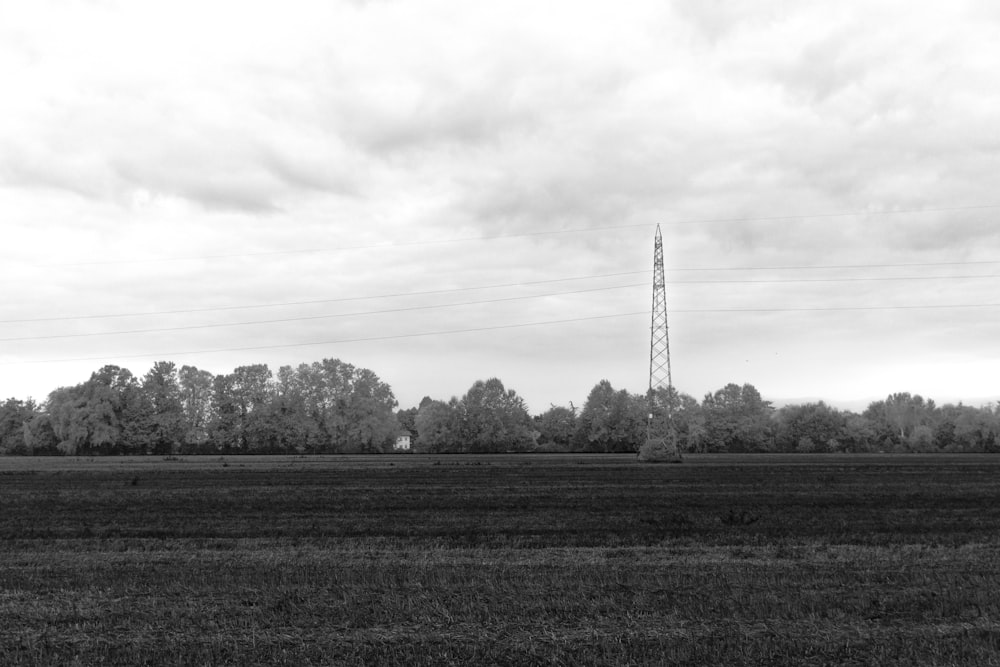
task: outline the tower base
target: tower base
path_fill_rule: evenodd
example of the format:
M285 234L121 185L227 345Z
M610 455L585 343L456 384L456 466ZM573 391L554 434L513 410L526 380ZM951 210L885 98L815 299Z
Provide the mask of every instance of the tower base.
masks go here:
M654 463L681 463L683 459L677 441L676 434L672 434L666 438L648 438L644 444L640 447L637 457L639 461Z

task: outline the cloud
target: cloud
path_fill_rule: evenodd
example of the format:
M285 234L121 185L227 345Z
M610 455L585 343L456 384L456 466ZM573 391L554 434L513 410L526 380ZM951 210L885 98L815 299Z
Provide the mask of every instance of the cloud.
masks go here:
M983 310L884 310L751 313L745 309L987 303L996 289L990 278L822 283L811 279L991 272L989 265L895 268L882 265L996 259L995 210L962 207L993 203L1000 142L994 11L960 5L925 6L879 0L862 10L845 3L597 2L317 2L294 0L280 8L261 3L40 2L13 13L0 27L0 75L8 87L0 123L0 206L19 239L1 250L3 277L31 287L37 298L0 305L0 320L60 313L154 312L505 285L492 290L272 308L273 324L18 344L17 360L131 355L459 330L530 321L577 320L565 325L176 359L222 372L243 362L296 363L334 355L368 367L397 384L399 395L461 395L476 378L497 374L536 406L581 400L600 377L641 391L649 325L641 319L584 320L648 307L648 293L635 289L315 320L302 317L533 294L529 281L650 269L653 226L663 224L679 385L697 396L740 378L786 396L823 394L825 385L844 392L864 368L876 395L906 359L925 359L928 377L955 378L933 365L951 353L990 359ZM17 325L17 334L243 321L249 313L222 310L122 320ZM45 389L77 380L51 370ZM698 277L736 282L694 285L675 282ZM611 280L595 278L566 286L609 286ZM783 268L851 265L860 269Z

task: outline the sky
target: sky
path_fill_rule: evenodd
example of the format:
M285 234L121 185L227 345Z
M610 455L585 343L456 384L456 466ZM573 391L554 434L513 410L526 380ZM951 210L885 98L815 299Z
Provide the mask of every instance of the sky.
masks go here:
M0 2L0 387L0 397L44 399L56 387L79 384L105 364L124 366L141 378L158 359L226 374L242 364L297 365L332 357L372 370L392 387L402 408L464 394L475 380L498 377L538 414L552 405L581 405L598 380L638 393L648 386L653 245L657 224L662 230L674 386L698 399L730 383L750 383L775 403L820 400L854 410L896 391L976 405L1000 398L1000 192L1000 5L991 2L645 1L287 0L283 2L92 0Z

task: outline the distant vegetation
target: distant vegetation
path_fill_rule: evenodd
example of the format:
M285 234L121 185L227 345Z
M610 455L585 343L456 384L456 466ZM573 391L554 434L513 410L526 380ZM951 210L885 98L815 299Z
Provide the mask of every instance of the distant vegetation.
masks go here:
M635 452L647 435L648 397L616 389L605 379L595 384L582 408L555 406L532 417L521 397L496 378L475 382L464 396L444 401L425 397L418 407L400 410L392 389L373 372L334 358L307 365L283 366L275 374L265 365L242 366L223 376L165 361L157 362L141 379L119 366L104 366L82 384L55 389L43 403L11 398L0 404L0 454L43 455L368 453L391 452L398 434L409 432L413 451L427 453L567 452ZM1000 406L938 405L917 395L899 392L869 405L861 414L839 410L820 402L774 408L751 384L730 384L698 401L687 394L660 390L659 403L668 405L681 450L691 453L744 452L1000 452Z

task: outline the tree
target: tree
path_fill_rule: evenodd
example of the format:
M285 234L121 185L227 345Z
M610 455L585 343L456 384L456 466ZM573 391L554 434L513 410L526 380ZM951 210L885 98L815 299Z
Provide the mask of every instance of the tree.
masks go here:
M960 405L947 405L939 409L934 431L934 439L936 447L942 450L952 452L987 452L996 451L1000 436L1000 424L994 411L989 406L978 408Z
M271 373L266 364L237 367L231 374L214 376L213 385L213 401L212 406L213 420L210 431L218 449L225 452L260 453L271 450L273 445L269 431L267 406L272 395Z
M459 410L463 443L469 452L501 452L526 451L534 446L533 431L530 418L523 400L514 390L507 391L499 378L491 378L485 381L476 381L459 402Z
M934 431L929 425L918 425L913 430L908 438L907 443L910 451L917 452L930 452L935 451L934 442Z
M30 455L56 455L61 453L58 447L59 440L54 431L49 413L39 412L23 425L23 434L25 446L25 452Z
M612 414L617 392L608 380L602 379L590 391L580 414L577 424L576 442L579 448L589 451L609 451L613 432L615 426L612 421Z
M871 403L863 415L871 421L883 448L887 450L904 451L911 451L914 444L910 437L918 426L933 428L936 407L933 400L926 401L919 395L912 395L907 392L890 394L887 399ZM926 438L922 430L921 441Z
M343 404L344 420L347 425L347 438L353 447L365 453L384 452L391 448L396 434L400 429L394 410L398 404L389 386L380 380L376 374L368 369L353 369L350 379L350 388L346 400Z
M758 452L771 451L773 444L770 429L770 416L772 408L769 402L764 401L754 386L748 383L741 386L731 383L712 394L706 394L702 406L705 415L708 446L709 451L728 452Z
M88 430L80 413L81 408L84 403L82 384L72 387L61 387L54 390L50 393L46 401L49 425L57 440L57 448L60 454L75 455L81 447L86 447L88 442Z
M212 389L214 376L209 372L185 365L181 367L178 374L179 394L182 418L183 440L184 446L197 451L209 440L208 427L212 417Z
M286 451L334 452L381 452L391 448L399 427L395 412L398 405L390 386L369 369L358 368L334 358L279 370L277 381L266 364L239 366L231 373L217 376L187 365L178 370L173 362L159 361L138 381L128 370L110 364L93 373L87 382L54 390L40 409L32 402L8 401L0 404L0 452L29 452L73 454L169 453L174 451L267 453Z
M140 397L137 382L129 371L118 366L108 365L93 373L88 381L75 387L61 388L50 393L47 403L47 409L53 431L59 440L59 450L66 454L127 454L136 451L136 439L131 429L133 424L136 405Z
M320 432L315 420L306 408L302 379L297 371L290 366L281 366L277 372L275 386L275 394L272 400L270 415L276 448L282 451L293 451L315 453L323 453L328 443L328 438Z
M288 423L302 434L306 451L371 452L385 451L390 447L399 428L394 411L398 404L389 385L385 383L371 370L357 367L337 359L325 359L310 365L302 364L296 369L284 368L279 372L279 386Z
M802 451L807 452L841 451L846 445L845 431L846 427L846 418L842 413L821 402L799 405L787 405L776 411L773 416L774 431L776 450L784 452Z
M415 451L430 453L446 453L459 451L461 447L461 440L458 403L457 398L452 398L450 402L436 401L422 401L415 418L415 426L419 434L419 439L415 447Z
M703 449L705 437L705 419L698 401L689 395L679 392L673 387L662 387L654 390L655 394L654 399L657 405L661 406L657 413L651 411L653 422L651 426L652 433L666 433L668 429L673 431L679 449L683 452L697 452ZM662 419L661 423L655 422Z
M241 433L243 417L240 404L234 393L234 377L230 374L225 375L216 375L213 380L212 401L212 420L209 431L213 442L218 450L227 453L241 449L243 442Z
M25 454L29 453L27 444L25 440L25 425L36 416L36 406L30 399L26 401L11 398L0 404L0 454Z
M874 426L867 417L853 413L846 413L843 435L843 442L845 451L855 453L877 451L877 432Z
M576 423L577 419L576 408L571 403L569 407L552 405L548 410L534 418L534 427L538 433L538 439L540 446L559 451L568 451L572 445L577 426Z
M353 366L338 359L325 359L306 369L300 368L300 372L305 372L310 406L318 421L321 429L327 434L330 445L334 451L350 451L354 448L348 436L348 424L345 409L350 397L351 389L351 380L355 370Z
M590 392L577 422L576 445L586 451L611 452L635 452L645 440L647 427L648 402L645 397L631 394L625 390L616 391L608 380L601 380Z
M159 361L155 363L148 373L144 376L141 387L143 401L140 427L144 433L148 453L167 454L178 451L185 436L186 426L181 386L174 362Z
M271 379L272 375L266 363L237 367L231 374L214 377L214 422L213 435L222 450L246 453L271 451L273 447L266 408L272 395Z

